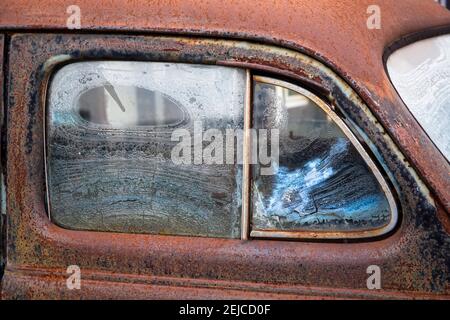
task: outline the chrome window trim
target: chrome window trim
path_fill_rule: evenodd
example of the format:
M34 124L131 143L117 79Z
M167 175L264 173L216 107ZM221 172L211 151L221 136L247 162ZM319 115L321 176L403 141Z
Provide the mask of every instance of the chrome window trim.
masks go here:
M250 204L251 198L251 169L250 165L251 149L251 131L250 131L252 123L252 97L253 85L252 76L250 71L247 67L246 72L246 82L244 108L244 123L243 154L242 183L242 198L241 221L241 240L248 240L251 228L250 224L251 218L251 214L250 212L251 208Z

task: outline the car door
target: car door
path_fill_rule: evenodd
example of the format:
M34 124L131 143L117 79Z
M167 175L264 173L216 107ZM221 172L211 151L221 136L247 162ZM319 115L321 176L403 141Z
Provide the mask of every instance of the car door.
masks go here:
M396 297L446 294L445 263L448 239L437 216L440 209L429 196L429 191L365 103L332 69L305 54L274 46L238 41L202 38L84 34L35 34L13 34L9 47L8 83L7 176L8 251L2 293L5 298L202 298ZM204 151L214 142L235 141L230 157ZM381 282L367 282L373 272L381 272ZM184 140L194 144L180 145Z

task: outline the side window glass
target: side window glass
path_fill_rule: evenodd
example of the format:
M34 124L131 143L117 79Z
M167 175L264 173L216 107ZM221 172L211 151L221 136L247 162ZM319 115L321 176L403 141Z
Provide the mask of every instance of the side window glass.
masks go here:
M202 141L202 133L211 128L220 131L242 129L243 123L246 71L241 69L171 63L110 61L106 62L80 62L65 66L56 73L50 87L47 114L47 166L49 201L51 220L64 227L74 229L235 238L240 236L241 190L242 171L237 164L205 163L203 151L208 142Z
M448 34L419 41L408 45L394 52L389 57L386 64L387 69L392 82L405 104L430 138L449 162L450 160L450 135L448 134L450 125L450 96L448 93L450 90L450 36Z
M350 139L352 133L343 131L344 125L340 126L335 121L340 121L323 102L305 90L291 86L287 83L262 77L257 77L253 89L253 125L255 129L279 129L279 159L276 172L272 175L262 175L260 165L253 165L251 186L252 212L252 236L285 237L294 237L313 232L326 237L340 237L335 233L348 232L362 232L384 228L391 225L395 219L392 214L393 199L387 197L384 182L368 156L365 160L355 146L356 139ZM366 161L370 161L371 169Z

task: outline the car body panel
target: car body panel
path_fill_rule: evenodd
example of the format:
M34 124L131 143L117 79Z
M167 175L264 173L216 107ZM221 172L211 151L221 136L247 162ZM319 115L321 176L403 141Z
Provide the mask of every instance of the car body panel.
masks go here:
M169 8L164 2L129 1L98 2L94 11L88 0L77 1L82 13L81 30L68 30L66 25L68 1L47 1L32 3L21 0L3 4L0 14L0 30L9 34L8 119L15 126L8 126L7 180L8 246L8 260L2 287L2 298L324 298L449 298L448 269L450 176L441 173L450 171L449 164L434 146L400 99L385 72L383 56L394 42L393 48L411 40L450 31L450 13L432 1L378 1L382 15L382 29L367 30L369 1L344 0L332 5L326 0L303 0L279 3L266 2L255 6L252 2L172 1ZM75 231L62 229L50 222L46 214L45 193L43 118L47 84L53 71L70 60L119 59L177 61L238 66L289 78L313 89L323 97L335 97L334 102L372 143L366 146L381 164L398 196L403 215L400 225L389 235L366 242L325 242L254 240L249 241ZM65 283L68 265L79 265L86 283L82 290L68 290ZM366 289L367 270L368 265L379 265L383 271L382 291Z
M134 284L142 290L140 297L167 297L167 286L183 286L181 279L193 290L199 286L204 289L202 297L230 297L236 288L251 297L262 292L271 297L302 297L306 294L317 297L378 297L440 298L448 297L447 268L445 261L450 239L439 220L439 206L429 194L429 190L408 163L396 145L363 102L348 85L329 68L304 54L292 50L240 41L152 36L45 34L13 34L10 44L8 109L8 120L15 126L8 126L7 180L8 184L8 257L2 290L4 298L50 298L69 297L88 298L95 297L99 290L106 290L99 296L119 296L122 289ZM63 64L84 59L102 59L156 61L174 61L247 67L253 70L286 77L312 89L343 113L345 121L360 129L355 132L378 161L391 182L403 212L401 224L389 235L363 242L353 241L326 242L308 241L239 240L77 231L63 229L50 222L46 213L44 158L44 117L47 84L53 72ZM86 276L86 290L77 290L69 293L64 280L65 269L71 265L78 265ZM383 291L366 290L367 269L371 264L383 268ZM96 285L100 278L117 284L114 292L107 283L103 289ZM173 298L190 298L192 293L181 289L174 294ZM154 279L159 285L151 285Z

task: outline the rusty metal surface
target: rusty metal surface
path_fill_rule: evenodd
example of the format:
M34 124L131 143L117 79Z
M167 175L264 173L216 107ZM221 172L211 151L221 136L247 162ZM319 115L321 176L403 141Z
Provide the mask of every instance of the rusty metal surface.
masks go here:
M77 298L118 296L123 287L123 294L133 298L131 286L138 288L141 296L167 297L167 291L173 286L179 286L176 281L154 286L135 283L133 279L138 276L149 282L155 278L181 278L192 281L201 280L202 292L197 297L235 297L235 287L248 298L260 290L270 293L270 297L284 297L283 291L300 298L305 295L357 297L361 292L368 297L400 295L407 298L450 297L448 278L450 238L439 220L441 216L427 188L367 107L351 88L330 69L306 56L295 51L238 41L222 41L209 39L133 36L24 34L12 36L10 48L8 111L8 141L7 165L8 173L7 211L9 216L8 231L8 259L2 292L4 298L51 298L66 297ZM292 241L209 239L190 237L139 235L64 230L48 221L45 202L44 145L44 105L49 77L61 64L81 59L127 59L149 61L176 61L226 65L247 66L255 71L262 70L290 78L292 82L302 84L327 100L341 112L349 125L359 129L354 133L380 162L397 195L402 214L400 225L388 236L365 242L296 242ZM75 263L95 278L104 273L109 277L119 274L118 281L125 283L114 291L109 284L88 283L87 289L68 293L63 281L66 267ZM375 293L366 290L367 267L374 264L380 266L383 273L382 290ZM190 298L194 292L177 289L170 298Z
M3 132L2 127L3 129L4 104L4 96L3 94L4 82L3 63L4 59L3 55L4 51L4 35L0 33L0 172L3 172L2 149L3 141L2 143ZM4 244L4 236L6 232L5 225L5 216L0 208L0 285L1 287L1 276L3 272L4 260L5 249ZM2 209L3 200L1 196L3 186L0 180L0 207ZM0 297L1 299L1 292Z
M294 285L248 283L241 281L230 282L221 280L188 279L165 277L148 277L136 275L132 276L120 274L113 274L85 271L83 275L83 298L90 299L177 299L181 297L191 299L303 299L411 299L410 295L401 292L389 291L378 291L358 290L343 288L331 288L309 287ZM30 270L28 267L15 270L15 280L5 282L6 291L13 293L10 298L33 298L37 296L44 299L80 299L79 292L66 290L65 285L66 274L57 270L49 269ZM423 299L445 299L445 296L423 295ZM55 296L53 292L59 292L61 296Z
M450 31L450 13L432 0L405 0L401 1L381 0L377 2L381 10L381 30L367 30L367 7L373 3L368 0L343 0L332 4L327 0L303 0L279 2L264 1L255 6L251 1L185 0L176 0L169 3L162 1L98 1L93 11L90 0L81 0L76 2L81 10L81 31L155 33L194 34L215 37L237 38L276 44L304 52L329 65L343 77L365 101L401 148L448 212L450 208L450 175L441 173L450 172L450 165L433 144L398 96L384 69L383 55L388 46L399 39L411 34L420 33L419 38L439 33L438 26ZM4 2L0 14L0 30L67 30L66 23L69 14L65 11L72 2L63 0L30 1L21 0Z

